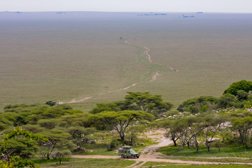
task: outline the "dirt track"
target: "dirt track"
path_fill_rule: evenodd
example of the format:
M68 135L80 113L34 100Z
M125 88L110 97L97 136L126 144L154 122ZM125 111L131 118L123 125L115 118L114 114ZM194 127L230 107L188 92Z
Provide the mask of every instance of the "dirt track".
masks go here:
M124 88L122 88L117 90L109 91L106 93L100 93L96 96L99 96L105 94L116 92L130 89L130 88L134 87L138 84L140 83L135 83L131 85ZM70 103L79 103L89 99L94 98L91 96L78 100L76 100L74 99L68 102L60 102L60 104L68 103L72 104ZM152 63L151 57L149 53L148 53L150 49L146 47L143 47L146 49L143 54L146 54L147 56L148 61L151 63ZM152 82L156 80L158 75L159 75L159 72L155 73L152 77L152 79L148 82ZM127 40L125 41L123 42L129 45L130 44Z
M209 164L230 164L228 163L220 162L216 162L196 161L187 161L168 159L160 159L158 158L163 157L167 156L157 152L156 151L157 149L164 146L168 146L169 144L174 143L169 139L164 137L163 135L165 131L166 130L159 130L154 131L156 132L151 132L151 131L145 134L150 138L157 139L159 143L157 145L147 146L142 152L143 154L137 159L126 159L129 160L133 160L137 162L127 168L139 168L145 164L147 162L164 162L169 163L188 164L202 164L200 165ZM76 158L80 158L107 159L124 159L119 156L112 156L94 155L74 155L71 157ZM229 163L232 164L243 164L252 165L252 163L239 163L235 162L237 163ZM142 161L142 163L138 165L135 165L140 162Z

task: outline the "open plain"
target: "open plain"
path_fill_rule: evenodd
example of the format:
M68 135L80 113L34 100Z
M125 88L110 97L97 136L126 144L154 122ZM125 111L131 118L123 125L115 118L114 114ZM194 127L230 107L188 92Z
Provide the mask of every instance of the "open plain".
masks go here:
M87 113L96 103L122 100L128 91L147 91L153 94L162 95L165 101L169 101L176 105L187 99L204 95L221 97L223 91L232 83L243 79L252 81L252 61L252 14L194 14L195 18L182 18L183 13L170 13L166 15L150 16L139 15L139 13L109 13L87 12L68 12L62 16L53 12L43 13L24 13L20 14L8 12L0 12L0 104L1 109L7 104L31 104L42 103L50 100L71 103L75 109L80 109Z

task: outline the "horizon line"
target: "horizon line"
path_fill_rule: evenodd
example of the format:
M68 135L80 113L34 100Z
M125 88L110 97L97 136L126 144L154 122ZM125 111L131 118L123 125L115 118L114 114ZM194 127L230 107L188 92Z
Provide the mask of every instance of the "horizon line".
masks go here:
M157 12L153 11L145 11L147 12L141 11L140 12L134 11L68 11L63 10L47 11L23 11L19 10L11 11L13 10L9 11L7 10L5 11L0 11L2 14L2 12L9 13L7 12L14 13L18 12L27 13L42 13L59 12L88 12L105 13L201 13L205 14L203 13L212 14L252 14L252 11L251 13L247 12L206 12L198 11L193 12L189 11L181 12L167 12L155 11Z

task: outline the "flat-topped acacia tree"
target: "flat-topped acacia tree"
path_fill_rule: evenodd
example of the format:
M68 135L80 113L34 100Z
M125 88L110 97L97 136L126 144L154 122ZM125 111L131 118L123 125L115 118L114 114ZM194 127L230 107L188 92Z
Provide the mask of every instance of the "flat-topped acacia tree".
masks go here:
M155 115L158 114L168 111L173 107L173 104L169 102L164 102L161 95L152 95L148 92L128 92L128 95L125 96L125 101L129 104L134 105L139 109L137 110L142 110Z
M126 110L124 111L117 111L119 112L111 111L105 111L100 113L94 114L90 114L88 117L89 121L94 124L96 125L103 124L103 125L108 127L112 130L114 130L115 129L118 133L122 141L124 141L125 134L126 130L130 124L132 124L137 121L145 120L149 120L148 121L155 119L153 115L143 111L132 111Z
M158 117L161 113L169 111L173 106L173 104L169 102L164 102L161 95L153 95L148 92L128 92L128 95L125 96L125 100L108 103L99 103L95 105L97 106L88 113L95 114L105 111L120 111L129 110L136 111L134 110L144 111L152 114Z

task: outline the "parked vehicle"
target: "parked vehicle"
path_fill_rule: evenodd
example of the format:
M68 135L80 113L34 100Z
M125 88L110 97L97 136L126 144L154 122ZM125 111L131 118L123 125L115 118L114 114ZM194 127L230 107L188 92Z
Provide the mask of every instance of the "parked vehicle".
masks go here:
M123 146L122 148L118 150L118 155L122 157L123 158L138 158L141 156L130 147L132 146Z

